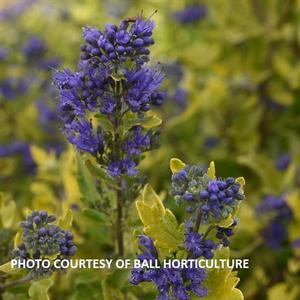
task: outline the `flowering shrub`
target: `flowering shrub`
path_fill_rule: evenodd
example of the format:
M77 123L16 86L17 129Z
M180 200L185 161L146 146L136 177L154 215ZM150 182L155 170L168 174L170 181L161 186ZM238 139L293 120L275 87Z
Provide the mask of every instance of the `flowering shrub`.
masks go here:
M206 173L199 165L192 166L186 165L177 159L172 159L170 165L172 172L172 187L171 194L175 195L175 199L180 203L178 196L183 196L188 203L195 201L192 214L188 217L182 225L178 225L176 218L170 210L165 209L160 199L150 187L146 185L142 197L136 201L137 210L144 226L144 234L138 235L139 245L142 252L137 258L142 261L152 261L162 259L197 259L201 258L212 259L216 253L229 245L228 237L233 235L233 227L237 224L234 218L239 202L230 202L231 206L230 213L220 214L220 208L227 207L228 202L224 196L213 200L216 190L212 191L210 187L219 182L221 191L231 191L232 186L239 187L232 196L237 195L240 200L244 197L243 188L245 183L243 178L230 178L225 181L216 180L214 163L212 162ZM143 282L150 281L154 282L157 288L157 299L176 299L180 300L191 299L192 294L201 298L207 295L213 299L215 293L214 288L208 286L205 280L209 275L207 270L199 268L174 268L162 267L158 269L147 268L134 268L131 272L131 283L137 285ZM205 190L206 194L204 199L210 198L207 203L218 201L217 209L214 205L204 210L201 202ZM229 299L234 295L239 299L243 296L234 286L230 286L231 291L227 291ZM159 206L160 212L154 212ZM173 254L168 255L166 249ZM191 210L187 209L190 215Z

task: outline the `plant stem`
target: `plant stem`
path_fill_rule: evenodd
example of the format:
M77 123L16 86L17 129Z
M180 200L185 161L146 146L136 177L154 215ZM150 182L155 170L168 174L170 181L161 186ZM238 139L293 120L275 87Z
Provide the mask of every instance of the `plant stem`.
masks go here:
M217 226L213 225L210 225L205 233L203 237L203 240L207 237L211 230L212 230Z
M31 279L32 278L28 275L18 280L14 281L1 285L0 286L0 292L4 291L5 289L13 287L17 285L23 284L29 282Z
M198 212L195 224L194 231L197 232L198 232L200 227L201 221L201 212L199 209Z
M123 232L123 195L122 188L121 188L117 190L117 229L116 227L117 233L117 238L118 250L119 256L123 257L124 253L124 249ZM121 178L120 180L120 188L121 186Z
M122 184L122 176L120 176L118 180L118 189L116 189L117 203L117 211L116 230L116 234L118 253L121 258L124 254L123 221L123 208L124 204ZM118 99L117 104L116 113L113 126L114 128L114 143L113 148L115 159L120 160L121 158L121 142L120 133L118 132L122 122L122 116L121 112L122 106L121 100L122 96L122 87L120 81L115 81L115 90L116 98Z

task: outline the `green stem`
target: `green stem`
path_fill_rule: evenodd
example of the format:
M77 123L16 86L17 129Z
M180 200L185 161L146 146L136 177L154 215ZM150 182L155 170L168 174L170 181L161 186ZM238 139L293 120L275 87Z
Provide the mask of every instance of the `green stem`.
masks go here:
M263 241L260 239L256 239L254 242L243 248L245 249L241 250L236 250L232 249L230 250L232 258L239 258L246 257L252 253L255 250L262 245Z
M17 285L22 285L20 284L28 283L31 279L31 277L28 273L28 275L22 278L15 281L10 282L2 285L0 285L0 293L6 289L9 288L13 287Z
M212 230L217 226L215 225L210 225L205 233L203 237L203 240L207 237L211 230Z
M124 247L123 228L123 194L122 189L118 189L117 192L117 229L116 227L117 234L117 238L118 252L120 257L123 257L124 253ZM121 185L121 179L120 181L120 187Z
M201 216L202 218L201 213L201 212L199 209L198 212L195 224L194 231L197 232L198 232L200 227L201 221Z
M123 225L123 209L124 203L122 185L122 177L120 176L118 183L118 188L116 189L117 203L117 209L116 230L116 234L118 253L120 257L124 257L124 248ZM114 141L113 150L115 159L121 159L121 139L119 129L121 125L121 120L122 116L121 112L122 106L121 100L122 96L122 86L120 81L115 81L115 93L117 96L118 101L117 106L116 113L114 121Z

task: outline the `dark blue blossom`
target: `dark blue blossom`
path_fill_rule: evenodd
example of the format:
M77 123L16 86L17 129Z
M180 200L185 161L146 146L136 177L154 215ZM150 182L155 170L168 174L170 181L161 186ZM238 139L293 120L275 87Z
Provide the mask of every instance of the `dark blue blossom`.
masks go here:
M209 136L204 140L204 144L203 142L205 148L207 149L211 149L215 147L220 143L220 139L216 136Z
M151 145L151 133L149 132L144 132L143 127L137 125L137 126L132 127L129 132L127 138L124 142L123 147L124 151L131 156L134 155L138 155L147 150Z
M289 165L292 159L291 155L287 153L285 153L281 155L277 158L276 163L276 168L281 171L285 170Z
M0 20L4 21L11 20L17 17L21 14L28 10L37 0L22 0L14 3L10 3L10 4L2 8L0 12Z
M190 254L191 258L195 259L201 257L205 257L203 258L209 259L213 258L214 255L213 250L217 249L218 245L212 240L208 239L203 239L203 235L199 234L198 232L192 231L186 226L185 239L185 246L188 251Z
M0 61L2 61L6 59L9 54L9 50L8 49L4 47L0 47Z
M175 91L174 95L172 97L174 101L181 109L185 109L187 105L187 91L185 89L181 88L177 88Z
M295 248L300 248L300 238L296 239L294 242L293 240L292 246Z
M168 300L172 299L181 300L191 300L191 293L197 296L202 297L206 295L208 291L207 288L203 287L203 282L206 277L206 273L204 269L198 268L164 268L162 267L158 269L156 268L147 269L149 268L138 268L132 269L131 274L130 282L135 285L146 281L155 283L158 293L156 300ZM144 261L158 260L158 254L153 242L152 239L144 235L139 235L139 242L142 252L138 257L139 260Z
M31 36L23 47L23 51L26 58L29 62L33 62L35 63L42 58L43 58L47 50L44 41L37 36Z
M293 216L290 208L288 205L284 196L266 195L261 204L257 206L256 211L258 215L269 216L269 220L265 228L263 228L261 233L267 245L268 246L274 249L278 249L286 242L287 238L287 225L291 220Z
M177 62L172 62L174 63L167 63L163 64L163 70L167 77L172 83L172 85L176 85L183 80L184 76L184 72L181 63Z
M65 129L64 129L70 143L76 145L78 149L88 152L92 154L96 155L103 152L104 147L103 142L103 134L99 128L96 133L93 130L92 124L84 119L79 119L73 121L65 126Z
M224 180L220 179L210 179L201 166L186 166L172 176L172 182L171 195L175 196L175 200L180 205L183 201L187 203L187 211L193 214L197 214L200 210L201 216L201 222L206 223L211 219L219 221L225 218L236 209L235 208L244 197L243 193L240 188L240 185L234 178L230 177Z
M44 127L48 132L53 132L55 131L52 125L56 122L58 121L57 111L49 106L48 104L47 106L46 99L41 98L43 99L39 99L36 103L39 113L39 121Z
M158 104L158 101L151 101L151 97L153 97L153 93L157 93L156 90L164 78L162 73L153 68L146 68L145 67L138 69L129 71L125 73L126 80L128 87L128 91L125 100L133 112L144 111L148 111L150 108L150 104Z
M167 106L166 110L168 114L176 114L180 112L186 108L188 103L188 94L185 88L184 89L181 85L184 78L184 73L182 65L177 62L169 63L163 64L163 69L166 74L167 82L164 87L166 95L165 97Z
M244 196L240 189L240 184L236 182L234 178L229 177L225 180L210 180L206 189L201 190L199 194L201 204L200 209L203 215L204 219L208 219L211 214L215 220L220 220L225 218L231 213L233 213L235 207L237 207L239 202L244 198Z
M137 174L138 172L138 170L136 168L136 164L133 160L128 157L122 160L114 161L113 161L109 163L108 167L108 171L111 176L119 176L122 174L128 174L129 176L133 176Z
M142 65L149 60L149 51L148 47L155 43L151 36L154 26L153 20L147 19L143 19L140 15L133 23L128 20L123 20L119 26L111 24L107 24L104 31L102 32L98 29L94 27L85 27L83 33L86 44L81 47L82 52L81 60L92 64L101 64L113 71L128 62L134 62L138 65Z
M195 23L201 19L205 18L207 15L207 10L206 6L198 4L193 4L185 7L183 10L175 12L174 14L174 18L179 22L183 24Z
M7 77L1 80L0 81L0 95L2 95L5 99L12 100L19 96L23 94L27 91L29 83L25 79L21 78L11 77Z
M22 157L23 162L24 166L30 173L34 173L36 169L36 165L32 157L30 150L30 146L28 143L16 140L10 143L0 145L0 157L7 157L17 155L21 155Z
M276 215L288 220L292 219L292 212L285 199L284 195L276 196L272 194L269 194L264 197L262 202L261 204L257 206L256 210L258 214L263 215L261 214L271 213L273 212L277 214Z
M57 218L53 215L49 215L46 211L34 211L26 217L26 220L21 222L20 225L22 229L22 243L15 248L12 252L12 257L16 259L44 259L50 256L58 258L67 258L73 256L77 249L73 242L73 236L71 232L64 230L57 225L53 224ZM43 276L50 275L55 270L54 266L51 266L47 269L35 267L31 272L32 278L37 278Z
M218 238L221 242L224 247L228 247L230 243L228 237L232 236L234 234L233 229L237 224L237 220L233 220L235 221L231 224L231 226L227 228L222 228L224 227L217 226L217 229L216 238Z

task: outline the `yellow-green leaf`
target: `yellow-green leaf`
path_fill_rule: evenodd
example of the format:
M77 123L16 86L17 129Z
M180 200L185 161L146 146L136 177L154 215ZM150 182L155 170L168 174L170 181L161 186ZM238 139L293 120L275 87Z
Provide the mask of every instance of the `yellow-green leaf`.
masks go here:
M22 243L22 236L21 229L19 228L15 236L14 241L14 246L15 248Z
M11 261L8 262L0 266L0 271L7 274L16 274L22 270L19 268L12 268L11 263Z
M218 226L225 228L228 228L231 224L232 226L233 220L233 218L231 214L227 217L227 218L218 223L217 222Z
M239 277L236 277L237 274L238 273L229 268L213 268L207 270L207 277L204 282L204 286L208 288L208 295L200 299L207 300L214 300L218 299L227 300L243 300L244 298L242 292L238 289L236 287L239 281ZM229 248L221 247L215 251L214 259L229 259ZM191 298L194 299L199 299L197 298Z
M288 300L295 300L300 299L297 297L299 290L299 288L297 287L291 287L289 286L285 283L278 283L269 289L267 293L268 297L268 300L279 300L283 299Z
M183 243L184 239L184 234L180 228L177 222L176 218L170 210L166 210L160 198L155 192L150 185L146 185L139 198L136 202L136 207L140 218L144 226L144 233L151 237L158 246L159 247L168 251L176 251L179 244Z
M245 177L239 177L236 179L236 183L237 181L240 185L241 190L244 191L244 189L246 182L244 178Z
M16 206L15 202L11 200L7 204L3 203L1 209L1 217L2 223L4 228L10 228L13 226L15 218L16 210Z
M58 225L62 228L66 230L69 230L71 228L73 220L73 214L71 210L69 208L66 213L65 213L62 218L61 216L58 220Z
M170 168L173 174L181 170L185 165L180 159L176 158L172 158L170 161Z
M207 172L208 177L212 179L215 179L216 178L215 171L215 164L212 160L212 162L210 162Z
M35 300L50 300L48 293L48 291L53 284L54 283L52 279L50 278L46 278L38 281L33 281L28 291L28 293L30 297L30 299Z

